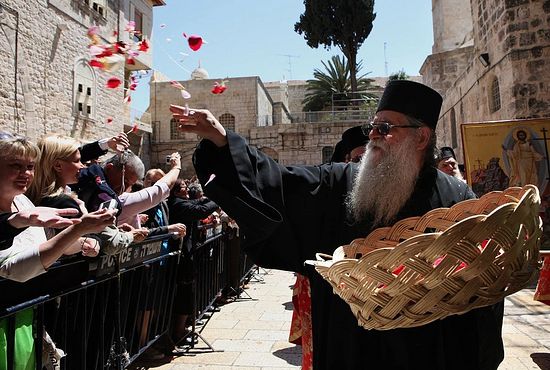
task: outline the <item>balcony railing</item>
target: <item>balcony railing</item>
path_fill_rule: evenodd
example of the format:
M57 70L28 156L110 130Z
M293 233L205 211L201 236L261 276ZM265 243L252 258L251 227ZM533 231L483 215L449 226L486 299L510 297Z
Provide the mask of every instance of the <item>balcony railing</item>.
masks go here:
M343 111L321 111L307 112L291 113L289 116L285 115L286 120L290 115L290 123L330 123L343 122L366 121L372 120L376 112L375 108L370 109L354 110L351 109ZM282 118L281 114L274 114L272 115L267 115L259 117L259 122L273 122L273 124L282 124Z

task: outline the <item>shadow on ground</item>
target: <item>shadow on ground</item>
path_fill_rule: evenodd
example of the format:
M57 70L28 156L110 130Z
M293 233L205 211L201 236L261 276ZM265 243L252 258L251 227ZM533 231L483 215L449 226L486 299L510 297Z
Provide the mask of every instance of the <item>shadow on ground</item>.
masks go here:
M288 364L296 366L300 366L301 364L301 347L297 346L298 347L291 347L278 350L273 352L273 355L282 359L286 361Z
M530 357L537 366L542 370L550 370L550 354L548 353L532 353Z

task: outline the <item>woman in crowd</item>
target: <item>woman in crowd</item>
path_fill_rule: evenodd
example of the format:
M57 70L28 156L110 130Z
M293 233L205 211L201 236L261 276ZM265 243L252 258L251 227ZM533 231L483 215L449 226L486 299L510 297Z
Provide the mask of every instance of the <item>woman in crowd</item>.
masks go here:
M38 145L41 152L40 160L36 170L35 179L29 189L28 194L32 201L42 206L57 208L72 208L78 210L80 216L88 213L84 204L71 190L69 186L78 182L79 170L84 167L80 161L81 157L78 143L74 138L53 134L39 140ZM118 250L129 245L134 241L145 239L146 234L132 228L127 228L128 232L121 231L112 225L104 229L101 233L85 237L73 245L68 254L76 253L79 245L83 246L83 254L87 256L95 256L99 252L100 242L108 250L113 249Z
M112 212L99 211L82 217L80 222L70 226L50 240L46 240L43 227L29 227L7 242L10 247L0 250L0 276L17 281L25 281L42 273L63 254L73 250L81 235L96 232L115 221ZM18 212L28 209L34 208L34 204L23 194L31 183L34 177L35 163L39 158L39 150L37 146L23 137L12 135L8 133L0 133L0 212Z

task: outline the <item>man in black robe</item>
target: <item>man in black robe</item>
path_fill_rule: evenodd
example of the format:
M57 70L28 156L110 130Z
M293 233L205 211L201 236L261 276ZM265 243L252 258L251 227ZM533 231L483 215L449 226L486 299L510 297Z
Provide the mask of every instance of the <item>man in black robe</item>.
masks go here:
M360 163L334 163L317 166L284 167L248 145L242 137L224 129L208 110L186 110L182 107L171 106L174 117L181 122L180 129L185 132L193 132L204 138L195 151L194 164L205 193L237 221L243 232L245 251L261 266L298 272L310 278L311 285L314 369L496 369L503 358L503 348L501 336L502 304L473 310L463 315L455 315L420 327L382 331L366 330L359 326L348 305L332 292L332 288L309 266L304 265L304 260L315 259L315 252L331 254L338 246L347 244L355 238L364 237L375 228L390 225L403 218L421 215L434 208L447 207L475 196L466 184L434 168L435 130L442 102L441 96L429 87L410 81L392 81L387 86L381 99L373 123L363 126L371 139Z

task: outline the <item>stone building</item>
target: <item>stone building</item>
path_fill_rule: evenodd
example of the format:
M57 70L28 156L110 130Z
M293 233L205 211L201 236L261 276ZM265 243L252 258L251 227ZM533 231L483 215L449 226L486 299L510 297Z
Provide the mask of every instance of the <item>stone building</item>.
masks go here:
M550 117L550 2L541 0L432 0L434 39L432 54L427 57L420 71L424 82L439 91L445 97L437 131L439 144L453 147L458 156L462 157L462 144L460 138L460 123Z
M306 81L283 81L263 83L257 76L224 79L227 89L223 94L215 95L211 93L212 87L221 79L212 79L204 69L198 67L192 74L192 80L180 81L193 97L184 101L179 90L171 86L170 82L159 73L155 72L151 81L149 113L152 117L153 135L145 140L151 141L151 156L149 166L166 168L165 157L176 150L182 154L182 176L189 177L195 173L190 159L199 139L196 135L180 133L177 129L178 123L171 121L170 104L188 105L192 108L205 108L210 110L225 127L238 133L247 139L250 144L269 155L280 163L285 165L300 164L316 165L329 161L335 145L340 139L342 134L346 129L369 121L373 116L373 110L356 110L333 112L302 112L302 101L305 97ZM379 83L385 86L386 79L380 79ZM380 85L379 94L384 89Z
M134 22L145 38L150 39L152 31L152 7L166 5L163 0L0 0L0 83L0 129L6 129L26 135L35 140L47 133L60 132L84 141L113 135L134 125L133 116L138 120L144 115L132 113L131 107L122 103L124 96L124 88L108 89L104 88L108 76L98 72L89 66L87 29L93 25L99 26L99 34L105 43L116 30L122 41L128 40L128 34L123 31L130 20ZM114 74L118 78L127 80L132 70L146 70L152 67L152 49L139 55L134 66L127 66ZM141 142L132 137L134 149L139 151ZM150 124L138 123L141 130L150 131ZM107 123L108 116L113 118L112 124Z

